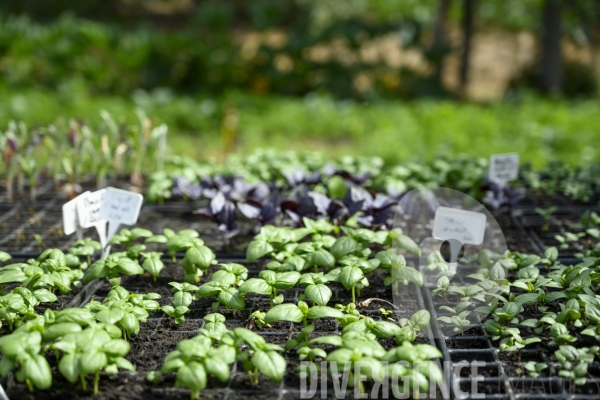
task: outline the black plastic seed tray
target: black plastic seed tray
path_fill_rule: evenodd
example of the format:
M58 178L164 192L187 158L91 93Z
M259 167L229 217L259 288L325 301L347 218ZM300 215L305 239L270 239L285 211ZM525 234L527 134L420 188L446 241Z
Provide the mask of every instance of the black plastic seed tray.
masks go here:
M137 367L136 373L121 372L115 377L101 376L100 391L110 397L110 391L114 386L123 388L122 398L189 398L189 391L175 388L173 377L167 377L157 386L144 380L148 371L159 369L166 355L176 348L178 341L197 335L204 324L202 317L211 312L220 312L226 315L228 328L244 327L254 330L265 338L268 342L283 345L301 330L302 324L279 322L259 330L250 320L250 315L256 310L267 311L269 307L269 297L247 295L247 309L240 312L227 312L221 307L214 311L211 306L214 299L203 299L193 302L183 324L175 325L171 319L159 312L152 314L146 324L142 324L140 333L130 338L131 350L128 357ZM279 383L273 383L261 377L259 386L252 385L240 365L234 364L231 371L231 379L225 384L211 380L207 389L201 393L203 398L244 399L252 398L263 399L297 399L302 397L299 376L295 369L299 362L294 350L285 354L288 365L284 379ZM147 277L139 276L123 277L122 286L133 293L158 292L163 298L159 300L163 306L172 302L172 289L167 282L182 280L181 267L171 264L164 269L156 283ZM70 302L68 306L83 306L92 300L101 301L110 290L110 286L104 278L86 285ZM415 286L407 286L400 296L405 299L401 304L411 305L397 312L398 317L407 317L426 306L420 292ZM374 297L392 300L390 288L382 285L383 275L371 280L375 283L362 291L360 299ZM315 320L315 330L310 337L341 333L341 328L335 319ZM332 286L333 295L330 305L350 303L350 295L342 286ZM21 398L26 393L23 385L9 378L6 386L10 399ZM49 398L67 398L72 396L77 385L57 385L59 392L50 394ZM375 302L360 312L376 319L382 317L378 309L382 304ZM435 344L433 332L430 327L417 339L418 343ZM297 302L301 289L282 291L286 302ZM248 266L250 277L256 277L262 268L262 261ZM334 397L333 386L329 381L325 395L328 399ZM395 347L394 338L381 341L385 348ZM228 261L246 264L244 259L229 256ZM348 389L347 398L353 398L353 389ZM207 282L210 273L201 279ZM214 266L209 272L215 271Z

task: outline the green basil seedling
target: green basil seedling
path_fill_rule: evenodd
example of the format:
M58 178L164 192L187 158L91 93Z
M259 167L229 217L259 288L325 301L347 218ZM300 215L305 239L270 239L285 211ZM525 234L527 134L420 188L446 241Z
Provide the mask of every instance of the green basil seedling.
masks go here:
M225 383L229 378L230 365L234 363L236 359L236 351L233 344L230 345L222 343L218 348L213 347L211 339L204 336L200 335L190 339L182 340L178 345L176 350L169 353L166 357L160 371L152 371L147 374L147 379L157 383L164 374L172 372L176 373L175 384L176 387L184 387L190 390L190 399L198 399L201 391L206 388L208 376L211 375Z
M84 274L80 269L71 269L67 264L67 258L63 252L57 249L47 249L39 256L37 260L30 259L25 263L18 263L0 267L0 292L4 294L4 285L8 283L20 283L25 287L30 289L47 288L53 293L57 288L61 293L68 293L71 289L71 285L80 286L80 280Z
M130 345L126 340L112 338L108 332L99 325L93 325L81 331L67 334L50 346L53 350L64 352L58 364L58 370L69 382L75 383L79 377L84 391L88 389L84 375L94 374L93 394L98 394L98 387L100 376L100 372L103 368L107 375L116 375L119 369L135 371L134 365L123 357L129 353Z
M332 296L332 291L326 284L329 282L323 273L306 273L301 276L299 280L300 285L305 287L304 293L305 297L311 300L313 304L322 306L327 305Z
M204 243L197 232L191 229L185 229L176 233L172 230L167 228L163 230L163 235L154 235L146 239L145 243L162 243L166 245L168 255L172 256L173 262L177 261L175 257L177 252L182 252L186 251L190 248L195 246L199 247L204 245Z
M243 311L245 307L244 297L240 294L236 288L226 286L220 282L212 281L200 286L197 292L198 296L203 298L218 297L218 302L213 302L213 309L215 309L221 304L225 307L227 312L231 309L239 311Z
M143 259L142 268L150 274L155 282L156 282L161 270L165 268L165 266L161 259L163 253L157 252L145 252L147 253L142 252L141 255Z
M125 246L126 250L129 250L133 245L133 241L140 238L148 238L152 236L152 232L146 229L140 228L134 228L130 230L126 228L124 228L115 235L113 237L108 244L113 245L117 244Z
M212 265L216 263L216 255L206 246L197 244L187 248L185 256L182 261L182 265L185 271L185 282L192 283L197 283L206 270ZM193 240L199 240L198 238Z
M103 323L117 325L122 331L124 338L138 333L140 329L140 322L145 323L150 313L160 309L160 304L154 300L161 297L155 293L142 294L144 295L131 294L125 289L119 286L115 286L101 303L97 301L92 301L85 305L85 308L91 311L95 315L95 319Z
M227 264L220 264L220 269L211 275L211 281L219 283L226 287L239 286L243 281L247 279L248 275L248 269L241 264L233 263Z
M263 337L245 328L238 328L225 334L222 341L226 342L226 338L233 341L236 346L238 360L240 360L245 371L247 371L250 381L255 384L258 384L258 373L261 373L274 382L278 382L282 380L286 369L286 361L278 352L285 350L277 345L266 343ZM240 345L248 345L245 348Z
M85 272L83 276L84 281L88 283L95 279L105 277L109 278L109 281L112 286L119 286L121 281L120 275L141 275L144 271L137 261L129 258L123 253L113 253L103 260L99 260L93 263Z
M20 367L15 374L17 381L24 382L32 393L35 388L42 390L50 388L52 384L52 376L50 367L47 361L42 354L42 338L41 333L37 331L31 332L18 332L0 337L0 350L3 356L0 362L0 376L5 377L17 365Z
M68 253L78 257L86 257L88 265L92 264L91 263L91 256L96 252L101 251L101 245L99 242L95 241L90 238L85 238L77 241L69 248Z
M218 313L213 313L206 315L203 319L205 323L204 327L199 330L205 336L211 339L214 343L218 343L221 339L224 334L228 331L225 324L226 318L222 315Z
M278 290L284 290L293 288L301 276L299 272L294 271L277 273L270 270L264 270L259 273L259 278L252 278L242 283L238 291L244 296L248 293L253 293L265 295L269 295L270 297L271 307L274 304L281 304L283 301L283 294L278 294Z

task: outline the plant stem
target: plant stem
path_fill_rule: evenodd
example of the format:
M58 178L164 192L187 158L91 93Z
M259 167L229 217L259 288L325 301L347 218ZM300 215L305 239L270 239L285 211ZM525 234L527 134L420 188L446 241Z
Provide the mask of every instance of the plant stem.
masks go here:
M30 380L28 379L26 379L26 383L29 391L31 392L35 391L34 390L33 386Z
M82 374L80 374L80 378L83 390L83 391L87 391L87 386L84 375Z
M355 305L355 288L356 287L352 286L352 301Z
M99 376L100 370L97 370L95 374L94 383L94 395L97 395L98 393Z
M316 273L318 273L318 266L316 265L314 266L315 272Z

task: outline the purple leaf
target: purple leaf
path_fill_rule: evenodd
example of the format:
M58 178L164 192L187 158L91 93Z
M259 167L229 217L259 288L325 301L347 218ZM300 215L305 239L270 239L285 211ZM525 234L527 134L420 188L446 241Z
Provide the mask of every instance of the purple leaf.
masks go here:
M217 214L221 212L224 208L226 204L226 200L224 196L221 192L218 192L212 199L210 203L211 210L213 214Z

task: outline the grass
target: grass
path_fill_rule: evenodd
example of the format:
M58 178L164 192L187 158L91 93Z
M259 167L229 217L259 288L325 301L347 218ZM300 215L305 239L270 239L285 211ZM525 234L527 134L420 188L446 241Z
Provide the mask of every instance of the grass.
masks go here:
M141 107L151 116L169 125L169 144L174 152L197 158L212 156L222 157L225 151L247 152L258 147L292 150L318 150L333 156L345 154L376 155L391 163L419 158L431 159L440 154L468 154L486 157L494 153L515 151L538 167L556 159L576 164L598 161L595 143L600 140L600 125L597 121L598 100L565 101L544 99L526 96L518 102L500 102L484 105L446 101L423 100L411 102L390 101L368 104L351 101L336 101L326 96L317 95L304 98L291 98L257 95L246 93L228 93L217 99L179 97L165 90L135 93L131 96L91 96L79 87L73 86L54 92L32 89L16 92L0 88L0 126L5 126L12 119L23 120L32 125L45 125L70 118L82 118L94 125L101 122L98 110L105 109L120 121L136 121L135 107ZM223 143L224 131L233 136L233 146Z

